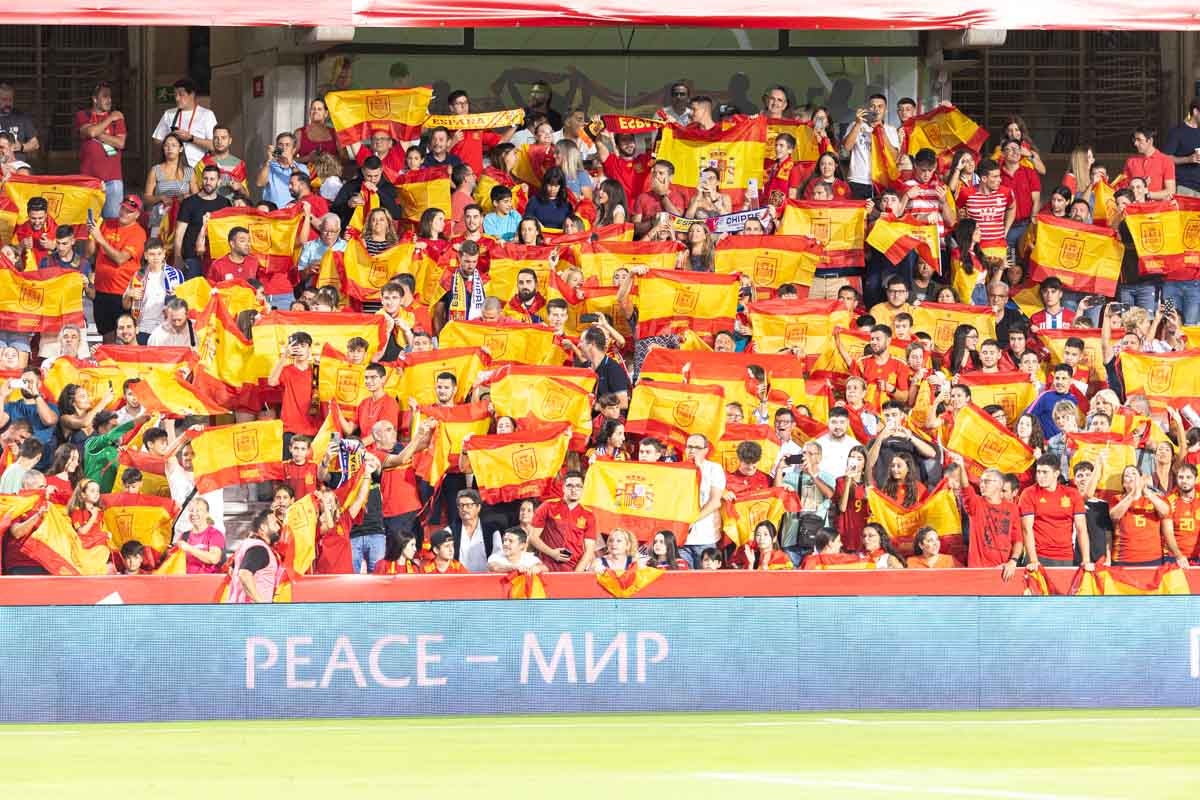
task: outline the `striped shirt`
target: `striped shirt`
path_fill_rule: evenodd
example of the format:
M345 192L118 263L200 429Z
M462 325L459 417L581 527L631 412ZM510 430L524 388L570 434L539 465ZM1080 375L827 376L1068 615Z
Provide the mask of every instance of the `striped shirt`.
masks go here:
M941 212L941 203L936 189L943 184L935 175L929 182L923 184L918 182L914 177L902 182L905 193L916 187L918 193L908 199L906 212L926 219L931 214L936 214L939 239L944 238L946 233L944 217Z
M975 220L980 234L982 244L986 245L990 243L1005 240L1005 220L1008 207L1014 202L1012 190L1002 185L996 192L985 193L981 187L977 189L963 188L959 196L959 204L968 216Z

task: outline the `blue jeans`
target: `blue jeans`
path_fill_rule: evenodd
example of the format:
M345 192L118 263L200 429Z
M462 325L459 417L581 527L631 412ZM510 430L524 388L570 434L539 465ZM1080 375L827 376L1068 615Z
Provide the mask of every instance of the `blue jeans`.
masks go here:
M362 568L365 560L367 574L372 573L377 562L384 558L387 538L385 534L369 534L350 538L354 573L358 574L362 572Z
M119 215L119 207L124 195L124 188L122 180L112 180L103 182L105 194L105 202L101 214L104 219L116 219Z
M190 279L203 276L203 262L198 258L183 258L184 263L180 266L184 273L185 279Z
M292 303L295 301L295 296L292 292L287 294L269 295L268 300L272 307L278 310L285 311L290 311Z
M1162 301L1172 300L1177 308L1184 325L1194 325L1200 323L1200 280L1187 280L1183 281L1166 281L1162 287Z
M1014 222L1006 237L1007 247L1011 261L1015 262L1018 245L1030 225L1030 220L1026 220Z
M1135 306L1144 308L1153 315L1157 307L1158 286L1154 284L1136 284L1134 285L1122 285L1118 287L1118 301L1131 307Z

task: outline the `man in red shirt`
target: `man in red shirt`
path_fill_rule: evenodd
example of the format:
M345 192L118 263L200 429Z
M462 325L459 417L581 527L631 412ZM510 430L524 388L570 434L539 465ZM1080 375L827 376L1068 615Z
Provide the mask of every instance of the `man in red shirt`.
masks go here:
M951 459L960 467L948 475L949 485L958 495L969 518L969 548L967 558L967 567L978 568L1002 566L1002 580L1008 581L1013 575L1024 549L1020 524L1020 513L1017 504L1002 498L1003 474L994 468L986 469L980 477L978 494L969 482L960 456L951 454Z
M1184 463L1175 470L1176 488L1166 498L1170 508L1172 525L1177 546L1181 554L1195 564L1200 562L1200 498L1196 493L1197 469L1193 464Z
M380 480L383 524L389 536L396 536L402 533L411 533L416 536L419 545L423 537L423 531L417 523L417 517L422 506L413 461L414 453L428 449L436 422L428 419L422 421L409 444L401 448L398 444L396 426L389 420L381 419L370 428L372 441L367 450L378 458L383 468Z
M748 492L770 488L772 483L770 476L758 468L763 456L762 447L757 442L743 441L736 447L738 466L734 471L726 473L726 488L724 498L731 501L741 497Z
M91 109L77 111L73 125L80 138L80 173L101 180L104 184L106 198L102 213L104 219L113 219L118 216L123 189L121 162L121 152L125 149L126 129L123 113L113 109L111 85L107 82L99 82L93 90Z
M365 368L364 381L368 395L358 406L353 419L348 421L343 415L342 422L343 434L350 435L357 431L364 444L373 444L372 432L377 422L384 421L389 422L395 429L399 424L400 410L398 402L384 391L387 368L377 363L372 363Z
M1137 177L1144 178L1149 189L1149 197L1153 200L1166 200L1174 196L1176 187L1175 161L1155 148L1154 141L1156 130L1148 126L1139 126L1133 133L1133 143L1138 155L1129 157L1125 163L1123 172L1127 181Z
M259 267L259 259L252 254L250 232L246 227L236 226L230 230L227 238L229 249L228 253L210 264L206 272L206 278L212 283L234 280L244 280L257 279Z
M311 437L298 435L292 438L289 448L291 460L284 464L284 481L293 492L293 497L303 497L315 491L317 487L318 474L317 465L310 460L311 450Z
M1010 254L1015 254L1017 245L1029 226L1032 217L1040 207L1040 196L1041 186L1040 177L1034 169L1021 163L1022 159L1021 143L1017 140L1007 139L1001 146L1003 161L1001 168L1001 183L1012 191L1015 205L1014 220L1007 232L1006 239Z
M280 417L283 423L288 446L292 435L299 434L314 436L320 428L320 422L312 415L313 397L313 369L311 353L312 337L306 332L301 331L291 334L267 380L269 387L283 386L283 392Z
M356 162L361 168L370 156L375 155L382 164L384 176L389 183L395 183L397 179L405 170L405 155L403 149L394 147L394 141L388 131L374 131L371 136L368 147L359 147L355 157Z
M48 213L48 202L43 196L31 197L27 203L27 219L13 229L12 243L20 248L17 268L22 268L26 262L31 263L34 270L48 256L54 251L57 226L56 222Z
M977 171L980 177L979 187L974 188L963 186L959 193L958 202L966 215L975 220L981 239L981 247L1000 247L1005 245L1007 235L1016 217L1016 205L1012 190L1003 184L1000 166L988 158L980 163Z
M807 171L792 160L796 145L795 137L787 133L780 133L775 140L775 158L765 171L763 182L768 204L777 210L776 218L780 219L789 199L799 199L799 188L811 170Z
M451 183L453 191L451 197L451 213L449 221L450 237L454 238L462 234L466 230L463 218L466 208L475 204L473 195L477 182L477 175L470 166L464 163L454 166L451 170Z
M90 240L87 246L87 256L93 260L95 275L94 315L97 328L107 343L113 342L118 318L125 313L121 299L139 268L148 233L137 223L143 207L141 197L131 193L121 202L117 219L94 223L90 228Z
M1025 551L1028 555L1027 569L1035 571L1041 562L1048 566L1073 566L1076 542L1084 559L1082 567L1091 572L1095 566L1090 560L1090 547L1083 500L1076 488L1061 485L1059 481L1061 467L1058 455L1046 454L1037 460L1035 468L1035 484L1021 491L1017 505L1021 515Z
M452 139L451 153L456 156L465 164L469 165L476 175L483 174L483 155L498 145L512 138L516 130L516 127L508 127L498 134L487 130L455 130ZM470 113L470 100L467 92L460 89L451 92L448 96L448 105L451 115L466 115Z
M293 198L292 206L301 205L305 210L308 234L304 236L304 229L301 230L301 241L310 241L318 238L319 224L321 218L329 212L329 200L312 191L312 182L310 176L298 171L292 173L289 179L289 192ZM268 289L267 295L274 294Z
M552 571L570 571L583 572L590 569L594 558L596 527L593 515L580 504L583 487L583 477L581 472L572 469L565 474L563 482L563 496L561 500L549 500L541 504L534 513L529 541L540 555L547 568Z
M643 193L650 175L653 158L649 151L636 154L637 142L634 134L617 134L611 138L606 134L596 139L597 156L602 165L605 176L620 182L627 199L631 202ZM611 150L608 142L612 143Z
M835 344L842 357L851 367L850 374L862 378L868 386L866 405L878 413L886 400L906 402L909 389L910 371L907 364L889 353L892 331L887 325L877 324L871 328L868 350L860 359L853 359L838 335L834 337Z
M664 160L657 160L651 171L650 183L645 191L634 200L632 220L637 238L644 237L657 223L657 217L661 212L681 216L688 206L688 199L684 191L672 185L672 179L675 169L671 162Z

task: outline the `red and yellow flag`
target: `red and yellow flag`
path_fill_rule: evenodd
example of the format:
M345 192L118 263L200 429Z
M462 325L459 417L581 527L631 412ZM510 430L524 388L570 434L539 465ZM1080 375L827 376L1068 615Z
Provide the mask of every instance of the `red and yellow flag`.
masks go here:
M347 355L327 342L321 352L318 374L318 395L320 402L325 403L335 400L342 406L355 408L368 397L363 378L368 361L358 364L351 363Z
M1142 353L1122 350L1117 359L1124 379L1126 395L1144 394L1151 402L1179 406L1200 401L1200 370L1197 366L1200 349L1191 349L1182 351L1159 354Z
M736 452L739 445L744 442L753 442L761 446L763 455L758 465L759 471L769 472L777 459L781 447L781 443L772 425L764 424L727 423L722 437L712 445L709 459L720 464L725 471L731 473L738 469L740 463Z
M258 318L253 327L253 342L256 353L274 364L285 346L290 334L303 331L313 338L312 353L319 353L327 341L343 351L349 339L357 336L365 339L368 343L367 358L381 350L387 336L386 322L381 315L349 312L311 312L271 311Z
M19 548L23 554L36 561L52 575L73 575L104 574L85 565L85 557L82 544L63 506L47 503L41 523L20 542ZM92 565L92 559L86 559L88 565Z
M436 265L423 250L416 250L413 242L399 243L373 256L367 250L360 238L352 237L342 251L327 250L320 264L318 282L320 286L332 285L338 287L343 294L360 304L364 302L379 302L381 288L396 275L406 273L416 276L432 269L437 272Z
M230 252L228 237L233 227L244 227L250 232L251 257L256 259L260 270L283 273L293 268L298 235L303 219L303 207L296 205L268 212L246 207L231 207L212 212L207 225L208 244L210 256L214 260L224 257Z
M732 329L737 311L739 280L736 275L658 270L653 270L637 279L638 315L637 333L639 337L653 336L670 330L689 329L703 334Z
M1096 469L1100 470L1099 481L1096 485L1098 493L1107 498L1114 498L1123 494L1122 473L1125 467L1137 465L1137 453L1132 438L1127 435L1110 432L1096 432L1092 433L1067 433L1068 452L1072 452L1069 465L1072 470L1080 461L1090 462Z
M438 486L444 474L451 469L457 470L457 459L462 450L463 440L469 436L487 435L491 425L491 413L487 401L449 407L433 406L421 406L413 420L413 430L418 429L422 417L434 418L438 423L430 450L418 453L414 460L414 469L432 486Z
M398 89L379 89L327 92L325 99L331 120L337 132L338 145L345 147L368 140L375 131L386 131L397 143L420 139L422 125L428 115L428 106L434 94L430 86Z
M223 281L212 285L203 277L197 277L188 280L176 287L175 296L186 301L189 307L189 315L194 319L207 308L210 301L214 295L221 298L230 314L235 317L242 311L252 309L262 312L267 310L266 305L259 302L255 291L247 282L239 280Z
M932 337L934 350L940 354L949 351L953 344L954 333L959 325L970 325L978 331L981 340L994 339L996 335L995 316L990 307L959 304L923 303L912 308L913 332L924 332Z
M800 511L799 499L796 493L784 487L775 487L746 493L732 501L723 501L721 509L724 533L736 547L740 547L753 540L753 532L761 522L768 521L775 525L778 531L781 527L780 522L785 513Z
M522 422L519 429L512 434L472 436L463 446L485 503L500 503L529 498L539 498L546 496L555 481L565 459L571 436L571 426L566 423L530 424Z
M914 535L919 528L927 526L935 529L941 537L961 535L962 529L961 517L954 494L943 481L921 502L907 509L894 502L874 488L867 488L867 498L872 520L882 525L899 553L906 556L912 554Z
M663 242L587 241L578 246L577 263L585 278L592 279L601 286L613 286L613 274L620 268L631 269L636 266L644 266L652 270L674 270L682 247L678 242Z
M719 386L724 390L726 402L738 402L747 410L758 405L757 386L750 381L748 368L755 364L763 369L773 392L779 392L791 399L794 404L808 405L815 419L827 421L829 407L828 390L825 380L805 378L803 363L790 354L740 353L725 353L673 350L655 347L647 356L640 374L641 380L672 382L684 381L697 385Z
M796 147L792 155L792 160L806 170L810 170L823 152L812 123L786 119L768 119L764 155L765 160L769 161L775 158L775 140L780 133L791 134L796 140Z
M548 377L557 379L574 385L584 391L590 393L594 392L596 380L596 374L592 369L560 366L534 366L519 364L510 364L501 366L491 372L484 385L490 386L507 377L517 377L532 379Z
M693 191L697 189L701 169L709 167L715 168L721 177L719 189L730 198L734 207L739 208L744 204L749 179L759 179L766 152L767 121L764 116L742 118L730 124L723 124L706 131L669 124L662 129L655 157L673 163L675 185Z
M907 153L913 155L923 148L930 148L938 155L940 173L949 170L954 155L957 151L965 149L978 154L988 138L988 133L970 118L952 105L940 105L929 111L910 118L903 123L907 138Z
M561 364L566 356L555 340L553 329L545 325L522 324L508 321L493 323L479 321L455 321L449 322L442 330L439 339L440 346L450 348L483 348L494 363L520 363L534 365L545 365Z
M832 332L835 327L849 327L852 320L843 303L837 300L808 300L775 299L751 303L747 306L756 353L772 353L799 348L807 356L816 356L832 348Z
M186 553L174 545L168 552L165 557L154 570L153 574L157 576L162 575L173 576L186 575Z
M658 530L671 530L680 544L685 543L688 531L699 509L699 472L693 464L625 461L598 461L590 466L585 477L582 504L593 513L598 530L610 531L614 528L623 528L635 534L639 541L650 541Z
M315 495L307 495L294 501L286 511L279 544L284 566L301 575L308 574L315 560L317 531L319 516Z
M451 166L436 166L417 170L400 175L394 183L397 202L401 207L407 220L414 223L419 222L421 215L430 208L440 209L448 215L451 209L451 183L450 176Z
M635 563L619 574L614 569L608 569L597 574L596 578L598 585L614 597L621 599L626 599L637 594L660 577L665 571L656 567L640 566Z
M782 217L779 233L806 236L816 240L822 251L818 268L838 268L860 266L864 263L863 249L864 245L866 213L865 205L857 200L814 201L800 200L789 200Z
M876 125L871 133L870 162L871 179L878 192L893 188L899 181L901 172L898 163L898 153L888 140L882 125Z
M1043 281L1050 277L1058 277L1068 289L1078 292L1099 294L1112 297L1115 293L1125 249L1116 232L1106 226L1089 225L1044 214L1037 217L1037 235L1030 261L1033 280Z
M104 344L94 349L93 358L102 366L112 365L128 378L136 377L140 378L152 372L162 372L171 373L185 369L194 369L197 361L196 353L188 346L167 346L145 347L137 345L126 345Z
M633 242L634 227L631 223L612 224L571 234L551 234L543 237L547 246L579 245L591 241L610 241Z
M866 243L882 254L893 264L898 264L911 252L916 251L921 260L933 266L935 273L942 273L941 256L941 243L937 225L919 219L911 215L896 219L889 214L880 217L875 223L866 239Z
M769 236L738 235L724 238L716 246L714 252L715 272L723 274L741 274L748 275L756 287L774 289L785 283L806 287L811 286L822 251L813 239L803 236L791 236L778 234Z
M828 348L817 356L810 369L810 374L814 376L828 377L840 380L839 376L848 376L851 366L845 362L836 348ZM839 326L835 326L833 334L838 337L852 359L856 361L862 357L869 342L869 333ZM888 350L890 355L902 361L906 360L905 349L893 341Z
M1066 589L1043 568L1026 574L1026 594L1040 596L1077 595L1084 596L1107 595L1145 595L1190 594L1190 588L1185 572L1173 561L1160 565L1151 576L1143 576L1143 572L1109 566L1105 561L1101 560L1095 564L1094 572L1087 572L1081 566L1076 572L1070 584Z
M450 131L465 130L488 130L518 126L523 123L525 116L524 110L520 108L465 114L431 115L423 123L425 128L443 127Z
M50 268L29 272L21 272L5 267L0 267L0 330L22 333L56 334L66 325L85 326L85 321L82 302L85 279L82 274L74 270Z
M478 347L446 347L441 349L425 352L408 352L396 364L400 369L400 376L395 385L395 395L405 409L410 399L416 399L419 405L431 405L436 402L435 385L437 375L446 371L456 376L454 402L461 403L470 393L476 377L484 367Z
M1007 418L1015 423L1018 416L1036 400L1037 390L1027 374L1019 371L1002 371L998 373L985 373L978 371L972 371L959 374L959 382L971 389L973 403L981 408L994 404L1003 407Z
M686 438L694 433L704 435L710 443L717 443L723 434L725 419L725 393L719 386L706 386L697 384L675 383L641 380L634 388L629 406L626 427L626 432L655 437L674 446L682 453Z
M1051 355L1050 364L1063 363L1066 341L1071 338L1079 338L1084 344L1084 350L1080 362L1080 366L1088 369L1093 378L1104 380L1106 375L1102 352L1102 330L1098 328L1062 328L1058 329L1043 329L1037 332L1037 336ZM1112 335L1112 342L1117 343L1120 338L1120 333Z
M161 555L169 548L173 537L173 523L179 512L179 508L171 498L119 492L102 496L101 503L104 510L102 519L104 528L112 533L111 548L117 550L128 541L136 540Z
M1024 474L1034 462L1034 452L1014 434L986 413L977 405L970 403L957 413L951 433L945 446L949 450L962 456L970 479L977 482L984 469L995 468L1004 473Z
M89 396L98 402L104 395L110 386L113 387L114 397L109 409L115 408L121 399L119 390L125 378L114 364L88 366L88 362L69 356L63 356L53 360L42 384L43 393L49 402L55 402L67 384L72 383L78 384L87 390Z
M500 299L506 303L516 294L518 272L524 269L531 269L536 275L538 292L547 298L550 271L549 257L556 248L548 246L531 246L511 244L503 244L492 248L488 276L487 293Z
M60 175L38 176L13 174L3 182L3 191L16 209L16 225L28 220L27 209L28 201L35 197L43 197L48 203L48 215L56 224L76 226L78 235L86 236L86 232L77 229L86 225L89 208L98 222L101 218L101 212L105 202L105 194L102 182L97 178L81 175Z
M141 446L139 441L138 445L130 444L119 449L114 486L123 487L123 478L126 470L132 468L139 470L143 477L140 495L164 498L170 498L170 489L166 477L166 459L137 448Z
M266 420L211 427L200 432L192 440L194 456L193 467L197 492L203 494L223 487L247 483L254 483L284 479L283 452L284 425L281 420Z
M231 311L227 309L223 300L219 298L202 312L194 326L197 339L197 365L200 371L234 389L255 384L269 375L274 362L264 353L256 352L252 341L245 336L237 326Z
M131 387L133 391L147 413L156 413L175 418L190 416L209 416L227 413L228 409L221 405L198 385L186 382L179 374L154 371L143 375L141 381Z
M1139 272L1143 275L1161 275L1170 280L1194 280L1200 272L1200 252L1186 247L1184 240L1184 218L1175 202L1167 200L1130 204L1126 210L1124 220L1132 237L1138 256ZM1192 228L1189 238L1200 241L1200 229Z
M522 426L521 420L527 417L545 423L567 423L572 430L571 449L582 452L592 432L592 417L593 397L588 391L569 381L548 375L510 373L503 375L490 385L490 400L497 416L509 416L518 421L518 428Z
M507 599L547 599L548 595L541 574L525 573L514 571L505 575L501 581Z

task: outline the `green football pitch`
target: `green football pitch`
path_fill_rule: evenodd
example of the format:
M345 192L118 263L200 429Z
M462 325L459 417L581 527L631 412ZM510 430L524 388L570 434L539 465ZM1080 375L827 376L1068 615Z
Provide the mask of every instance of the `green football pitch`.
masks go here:
M1200 709L1156 710L903 713L573 715L169 723L159 724L0 726L0 783L5 798L186 799L277 797L293 800L374 797L665 800L676 798L838 798L947 797L1031 800L1047 798L1195 798L1200 790Z

